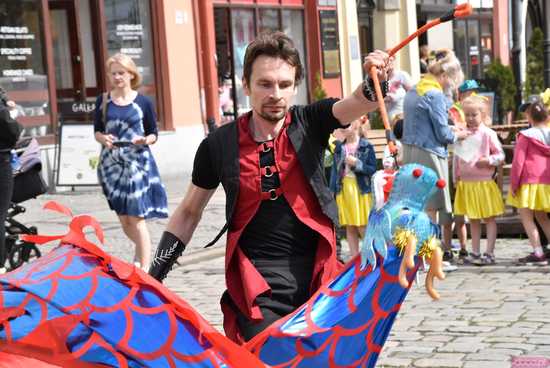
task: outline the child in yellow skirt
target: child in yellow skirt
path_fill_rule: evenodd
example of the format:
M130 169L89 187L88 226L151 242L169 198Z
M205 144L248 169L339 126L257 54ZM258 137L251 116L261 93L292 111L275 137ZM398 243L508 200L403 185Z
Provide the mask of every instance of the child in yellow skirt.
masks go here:
M504 205L501 192L492 177L496 168L505 158L501 145L495 132L482 123L485 116L485 98L481 96L470 96L462 101L467 129L471 132L471 136L461 143L470 149L462 149L462 157L455 153L454 158L454 179L456 183L456 188L454 204L454 214L468 217L471 227L472 249L470 260L477 265L491 264L495 263L494 252L497 234L497 228L495 217L501 215L504 211ZM481 219L486 223L487 233L487 243L485 253L481 257L480 250L481 228Z
M363 235L364 228L367 224L371 206L371 176L376 172L376 160L374 148L362 133L360 121L353 121L348 128L340 129L339 134L342 140L335 140L334 159L331 175L330 188L336 195L336 200L338 207L340 225L346 227L346 236L350 249L351 257L359 253L359 237Z
M548 239L550 239L550 221L547 215L550 211L550 160L550 141L549 112L538 96L529 96L528 101L520 106L520 111L525 112L531 128L521 131L517 136L510 178L510 189L507 199L507 204L517 208L524 228L534 252L518 260L522 264L547 264L547 258L541 246L540 235L534 221L534 217L540 225Z

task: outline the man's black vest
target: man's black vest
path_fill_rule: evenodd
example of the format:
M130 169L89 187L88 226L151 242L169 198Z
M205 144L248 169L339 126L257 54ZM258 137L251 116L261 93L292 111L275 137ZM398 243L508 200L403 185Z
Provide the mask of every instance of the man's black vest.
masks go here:
M334 224L338 224L338 212L333 195L327 187L323 164L325 146L309 138L301 122L305 119L302 109L291 108L292 120L286 131L291 143L297 154L300 165L318 200L324 214L330 218ZM226 224L214 240L204 247L208 247L214 244L230 226L232 216L235 209L239 191L239 139L237 122L233 121L221 127L208 136L208 144L213 167L226 193Z

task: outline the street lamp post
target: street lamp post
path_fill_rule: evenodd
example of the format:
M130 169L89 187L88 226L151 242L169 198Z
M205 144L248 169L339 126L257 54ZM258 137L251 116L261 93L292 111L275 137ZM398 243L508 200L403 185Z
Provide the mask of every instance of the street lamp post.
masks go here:
M512 38L513 46L511 50L512 58L512 66L516 81L520 81L521 72L520 61L521 45L520 41L521 33L521 26L522 22L521 17L521 8L522 6L521 1L512 1L512 7L511 11L512 17L512 31L513 29ZM516 99L516 103L521 102L521 88L517 88Z

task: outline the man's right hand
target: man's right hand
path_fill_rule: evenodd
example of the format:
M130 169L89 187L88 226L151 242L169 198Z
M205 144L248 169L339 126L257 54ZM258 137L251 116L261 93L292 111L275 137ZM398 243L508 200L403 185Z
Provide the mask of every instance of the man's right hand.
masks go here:
M380 81L387 81L392 78L394 66L393 64L394 60L393 56L390 57L385 51L380 50L376 50L369 53L365 58L363 66L364 70L368 74L373 66L378 68L378 77Z

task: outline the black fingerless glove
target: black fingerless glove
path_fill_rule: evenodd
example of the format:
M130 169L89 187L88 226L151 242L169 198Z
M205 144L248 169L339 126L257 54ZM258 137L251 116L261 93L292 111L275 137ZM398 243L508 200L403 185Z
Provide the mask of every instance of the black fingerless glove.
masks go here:
M156 251L149 270L149 275L161 282L164 280L176 261L185 249L186 245L177 237L173 234L167 231L165 231L162 236Z
M373 78L372 80L369 76L367 79L363 81L363 86L362 90L363 94L368 100L372 102L376 102L377 100L374 83ZM386 97L388 90L388 81L385 80L380 82L383 97Z

